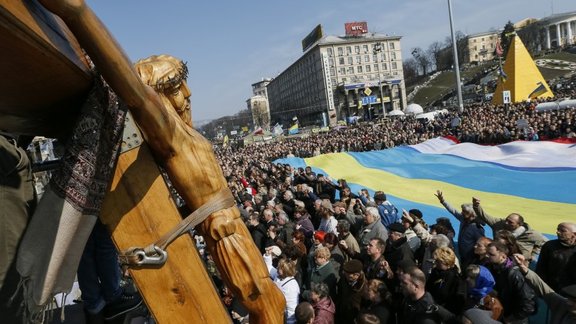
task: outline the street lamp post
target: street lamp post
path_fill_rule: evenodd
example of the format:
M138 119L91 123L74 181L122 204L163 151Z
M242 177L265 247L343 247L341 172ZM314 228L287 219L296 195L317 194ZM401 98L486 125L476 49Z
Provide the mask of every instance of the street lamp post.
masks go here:
M456 80L457 95L458 97L459 112L462 113L463 111L463 104L461 86L460 74L459 69L458 56L457 47L453 25L452 11L451 0L448 0L449 17L453 49L454 61L454 65Z
M381 101L382 111L382 117L386 116L387 113L386 110L384 102L384 98L382 82L380 76L380 70L379 68L377 72L378 78L378 84L380 97ZM379 41L374 45L373 50L373 54L375 55L380 52L382 51L382 45ZM378 62L378 60L376 57L376 61Z

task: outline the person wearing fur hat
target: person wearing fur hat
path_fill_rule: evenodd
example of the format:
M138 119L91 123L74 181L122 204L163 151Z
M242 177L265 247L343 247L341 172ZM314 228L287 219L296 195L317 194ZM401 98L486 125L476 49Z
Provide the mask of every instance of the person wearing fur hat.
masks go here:
M345 262L342 268L342 275L338 283L338 291L336 301L336 323L353 323L354 319L358 314L361 307L362 291L366 281L366 278L363 271L363 263L359 260L355 259Z

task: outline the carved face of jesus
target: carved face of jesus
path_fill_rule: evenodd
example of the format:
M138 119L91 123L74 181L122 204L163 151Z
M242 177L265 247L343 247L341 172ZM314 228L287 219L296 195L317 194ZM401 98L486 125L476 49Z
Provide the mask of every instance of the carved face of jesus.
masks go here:
M165 92L165 96L169 99L170 103L179 114L181 114L190 109L190 99L191 93L185 81L181 81L183 82L178 83L175 87Z

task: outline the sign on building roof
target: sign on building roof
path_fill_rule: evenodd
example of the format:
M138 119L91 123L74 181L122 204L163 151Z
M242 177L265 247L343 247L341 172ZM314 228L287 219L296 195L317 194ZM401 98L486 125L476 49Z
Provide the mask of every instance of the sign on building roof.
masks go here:
M359 36L368 33L367 22L348 22L350 23L345 23L345 30L346 36Z

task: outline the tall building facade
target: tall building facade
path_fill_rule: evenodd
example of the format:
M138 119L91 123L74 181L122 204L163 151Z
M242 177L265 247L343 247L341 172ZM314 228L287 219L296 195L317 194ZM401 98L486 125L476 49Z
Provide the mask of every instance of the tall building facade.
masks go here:
M474 34L467 37L469 58L467 62L474 63L480 63L493 60L496 57L495 54L496 45L500 36L499 31L490 31L486 32Z
M564 13L556 14L543 18L537 22L540 24L542 38L544 41L541 48L548 49L572 45L576 44L576 11Z
M252 90L253 94L247 101L247 107L251 114L254 127L255 130L260 127L265 130L270 130L270 110L269 106L267 88L268 84L272 81L272 79L266 78L258 82L252 84Z
M267 89L272 123L278 122L287 126L296 116L301 125L336 125L337 121L354 115L372 118L393 110L403 109L406 105L406 94L403 75L400 37L371 33L367 33L366 23L362 27L346 24L347 36L323 36L321 31L314 31L319 37L307 48L302 56L269 83Z

